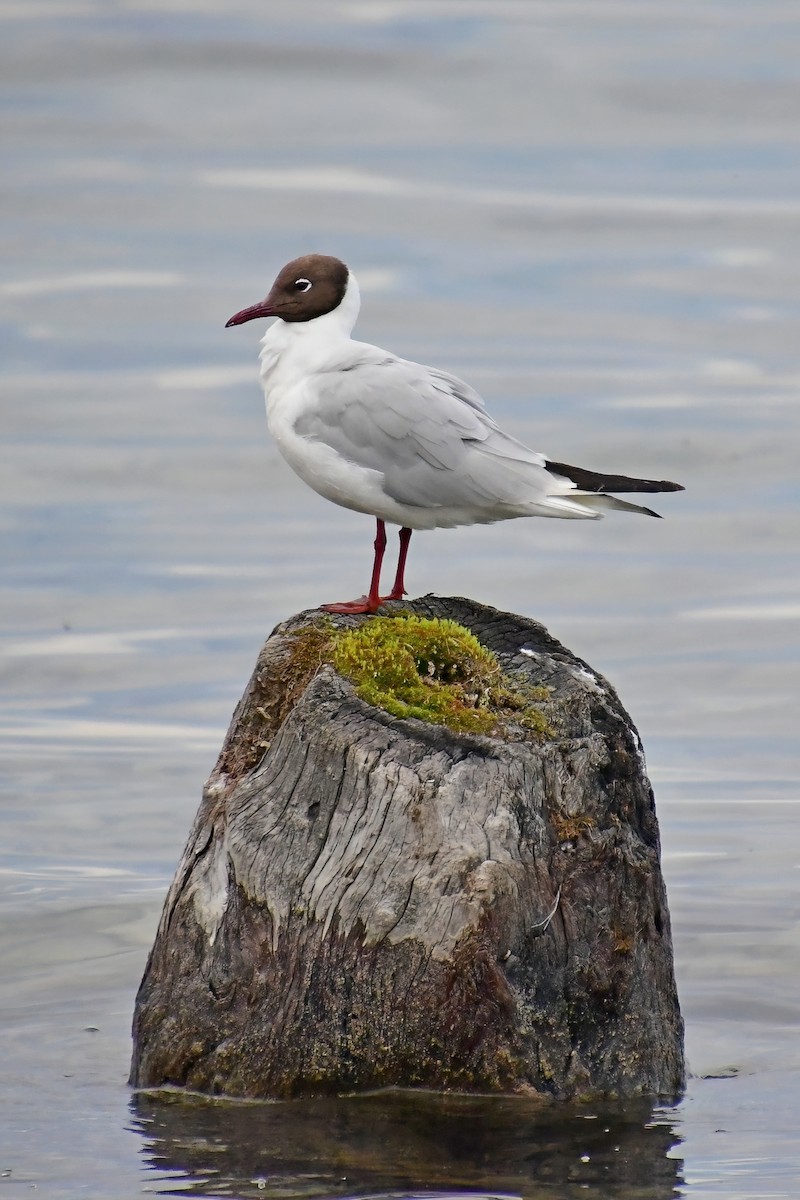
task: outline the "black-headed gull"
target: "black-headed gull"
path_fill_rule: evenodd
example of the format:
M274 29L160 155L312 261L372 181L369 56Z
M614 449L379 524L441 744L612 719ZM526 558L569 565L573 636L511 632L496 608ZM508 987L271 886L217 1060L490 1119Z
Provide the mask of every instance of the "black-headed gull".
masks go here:
M615 509L659 516L650 509L621 500L608 492L656 492L684 490L680 484L602 474L550 460L502 431L487 413L481 396L454 375L400 358L375 346L350 338L360 308L359 286L347 266L336 258L313 253L294 260L281 269L266 299L233 315L226 328L258 318L277 317L260 344L261 380L265 394L269 428L285 460L308 485L328 500L378 519L369 594L355 601L324 605L328 611L346 613L375 612L383 601L403 598L405 561L412 531L498 521L518 517L599 518L601 509ZM380 573L386 543L385 522L400 526L400 550L394 583L388 596L380 597Z

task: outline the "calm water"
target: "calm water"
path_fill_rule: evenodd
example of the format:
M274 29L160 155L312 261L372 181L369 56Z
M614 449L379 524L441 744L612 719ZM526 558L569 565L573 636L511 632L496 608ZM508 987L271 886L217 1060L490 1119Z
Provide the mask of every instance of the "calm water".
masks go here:
M0 851L0 1196L127 1198L147 1194L307 1196L472 1191L540 1197L796 1197L800 1173L800 805L798 801L798 295L800 291L800 7L791 0L529 0L325 0L0 0L2 183L0 298L1 397L0 757L3 815ZM373 534L367 519L327 505L293 478L268 440L256 375L257 327L223 330L228 315L260 298L285 260L310 249L336 253L356 267L365 299L360 336L467 376L507 427L556 459L684 481L688 492L659 501L667 521L533 522L417 536L407 577L413 591L466 594L537 618L616 683L644 738L658 799L690 1067L689 1094L678 1107L543 1111L522 1102L394 1095L294 1106L218 1105L198 1099L132 1097L126 1087L132 1002L168 882L233 707L271 625L299 609L364 589Z

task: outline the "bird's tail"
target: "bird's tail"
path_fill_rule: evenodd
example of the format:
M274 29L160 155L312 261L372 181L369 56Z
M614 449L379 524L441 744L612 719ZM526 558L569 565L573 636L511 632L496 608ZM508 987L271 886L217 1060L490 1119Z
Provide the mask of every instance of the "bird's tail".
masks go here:
M629 502L609 494L593 493L586 493L578 491L569 492L567 499L572 503L579 505L583 508L591 510L598 515L602 515L601 510L610 510L623 511L642 514L660 518L661 514L647 507Z
M684 490L683 485L665 480L657 481L619 475L605 474L547 460L546 469L553 474L567 479L576 485L576 490L568 494L569 500L593 511L605 509L634 512L657 517L661 516L649 508L619 499L610 492L649 493L678 491Z

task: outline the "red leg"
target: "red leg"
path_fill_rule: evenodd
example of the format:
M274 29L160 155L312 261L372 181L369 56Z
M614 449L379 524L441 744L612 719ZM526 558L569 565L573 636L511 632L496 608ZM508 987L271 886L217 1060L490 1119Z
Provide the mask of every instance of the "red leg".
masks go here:
M324 611L337 613L354 614L373 613L377 611L383 601L380 595L380 581L381 567L386 545L385 524L381 519L377 519L376 537L374 543L374 557L369 594L354 601L329 604L321 606Z
M386 599L393 600L400 600L405 595L404 576L405 565L412 531L410 528L404 527L399 531L400 548L395 579L391 592Z
M376 535L374 543L374 559L369 593L367 598L369 606L368 611L372 612L377 611L381 604L380 589L380 579L382 563L387 542L384 522L377 518Z

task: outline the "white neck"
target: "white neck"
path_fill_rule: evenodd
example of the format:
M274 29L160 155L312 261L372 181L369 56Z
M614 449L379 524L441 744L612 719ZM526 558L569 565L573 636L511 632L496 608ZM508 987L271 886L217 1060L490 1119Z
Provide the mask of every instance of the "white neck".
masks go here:
M261 342L260 359L260 378L267 397L268 410L284 388L292 386L300 378L316 371L328 369L332 361L338 360L347 345L360 308L359 288L354 276L350 273L342 302L334 310L306 322L285 322L279 319L269 328Z

